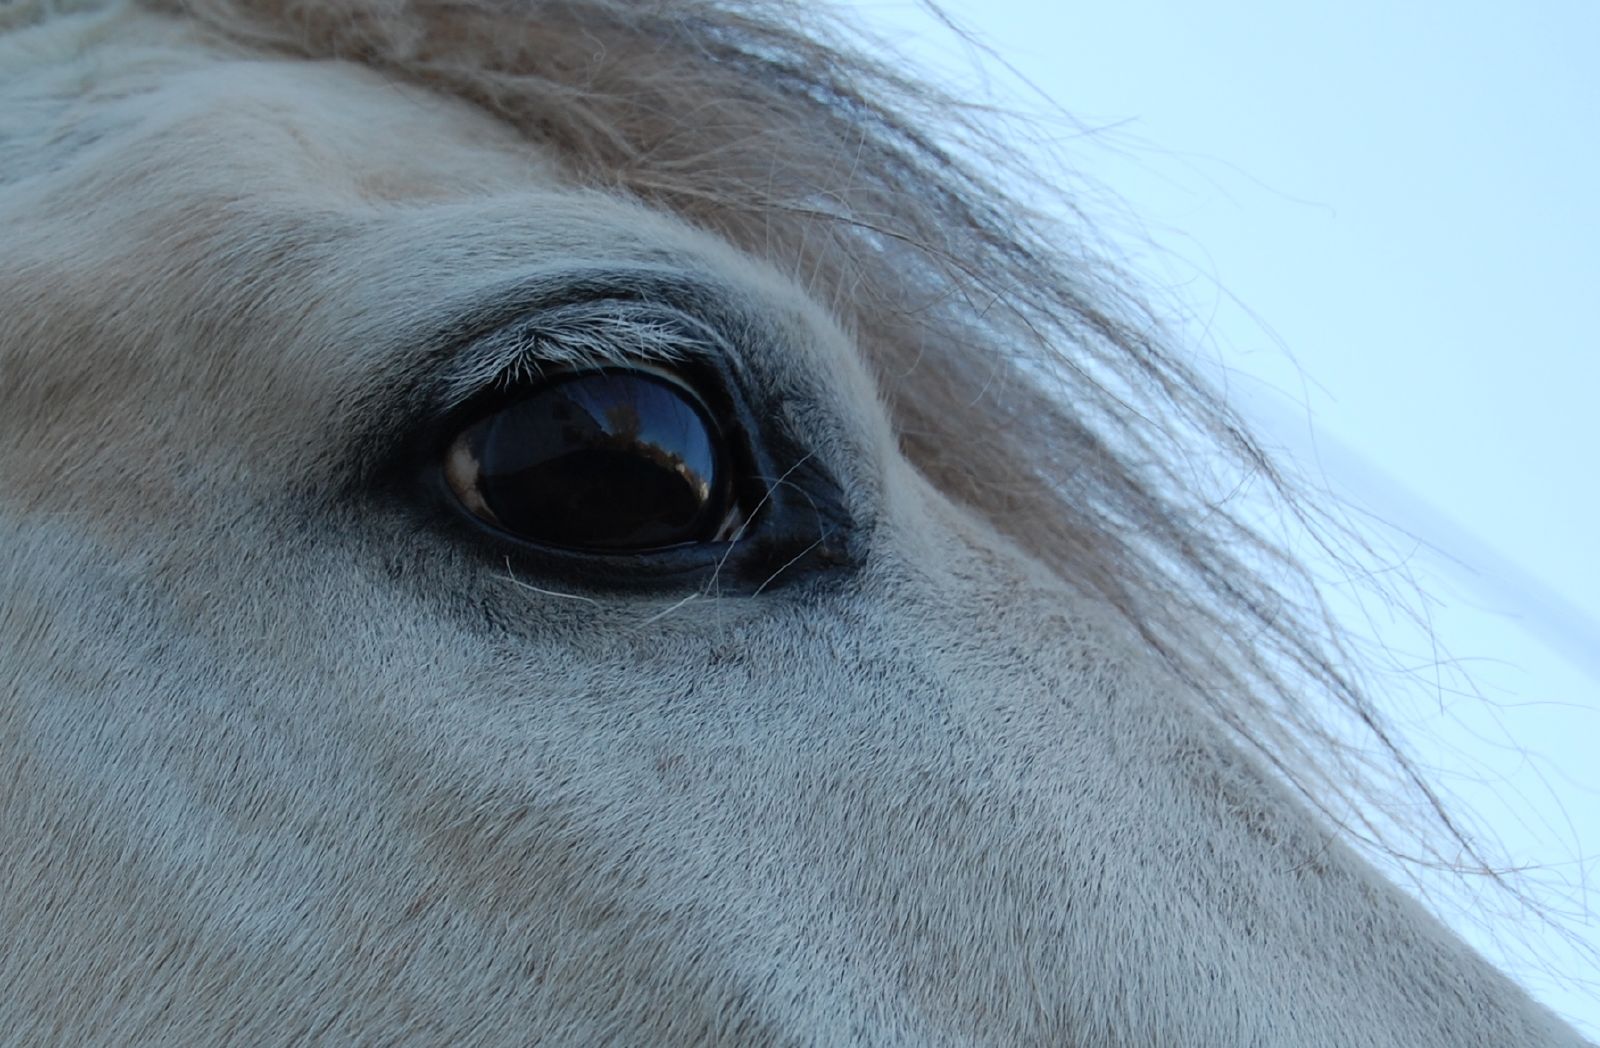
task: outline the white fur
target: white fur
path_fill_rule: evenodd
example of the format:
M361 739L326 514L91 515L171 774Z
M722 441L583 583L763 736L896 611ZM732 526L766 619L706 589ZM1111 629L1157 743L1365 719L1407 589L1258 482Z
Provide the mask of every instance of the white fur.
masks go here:
M3 1044L1019 1044L1444 1048L1579 1045L1579 1039L1354 856L1227 739L1122 625L924 481L905 461L852 341L790 281L705 234L619 198L564 184L552 158L479 111L344 63L299 63L240 53L167 20L124 10L45 17L13 3L0 55L0 830L0 1036ZM747 595L577 593L480 556L352 481L401 379L424 378L445 312L532 274L602 263L698 275L769 318L785 338L730 348L756 381L795 392L789 425L842 482L869 555L853 577Z

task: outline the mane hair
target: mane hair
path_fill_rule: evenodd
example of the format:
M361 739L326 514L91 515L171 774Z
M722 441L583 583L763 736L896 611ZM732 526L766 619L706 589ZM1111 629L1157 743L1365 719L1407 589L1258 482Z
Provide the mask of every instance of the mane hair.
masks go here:
M149 7L190 17L228 41L301 57L347 59L480 105L558 154L573 181L667 210L792 274L852 332L877 375L905 452L931 482L980 514L1068 582L1111 607L1146 646L1160 653L1212 713L1337 826L1398 855L1390 813L1416 807L1448 847L1484 864L1385 727L1305 570L1239 512L1195 485L1193 471L1218 466L1251 480L1314 530L1331 525L1299 498L1223 400L1169 344L1160 323L1093 248L1088 223L1068 224L1023 206L1005 187L1024 184L990 109L960 101L870 55L864 39L805 0L145 0ZM1352 740L1334 717L1362 725L1366 737Z

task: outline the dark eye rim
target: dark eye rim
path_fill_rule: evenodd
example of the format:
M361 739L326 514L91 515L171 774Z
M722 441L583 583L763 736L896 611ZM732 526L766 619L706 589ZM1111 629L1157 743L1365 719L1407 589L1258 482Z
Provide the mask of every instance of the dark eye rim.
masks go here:
M668 373L688 392L724 441L733 474L734 498L749 509L744 529L736 540L694 543L635 552L593 552L531 542L486 522L462 504L446 478L443 461L454 440L467 428L526 392L530 382L496 383L435 418L409 456L419 467L432 523L487 558L502 574L509 568L552 585L594 592L633 592L712 585L724 595L760 593L824 571L835 574L856 566L853 523L837 481L822 465L772 422L774 412L757 413L729 375L707 362L692 360L669 364L652 360L637 368L614 363L592 368L550 368L541 376L554 381L596 371Z
M792 334L759 302L674 260L672 264L580 265L522 275L442 301L428 314L441 319L412 332L407 341L423 347L391 379L348 389L345 416L357 421L345 439L344 467L330 489L312 479L301 495L309 503L331 505L349 521L341 530L356 538L370 532L362 517L376 512L393 527L387 545L374 551L391 574L432 578L430 564L442 558L457 570L530 581L535 587L621 599L658 590L680 596L694 588L724 596L773 592L809 579L839 585L867 563L877 526L871 493L847 497L825 449L795 430L796 418L828 416L811 383L789 384L759 365L767 350L781 355ZM444 454L473 411L504 389L486 376L463 398L460 383L498 357L502 377L514 362L539 363L525 341L530 324L544 324L553 312L587 303L606 309L611 302L686 326L693 338L674 368L698 393L721 425L742 434L752 460L751 478L762 487L760 514L737 543L714 543L639 555L594 555L533 547L485 528L456 498L441 467ZM873 476L856 477L869 493L877 490Z

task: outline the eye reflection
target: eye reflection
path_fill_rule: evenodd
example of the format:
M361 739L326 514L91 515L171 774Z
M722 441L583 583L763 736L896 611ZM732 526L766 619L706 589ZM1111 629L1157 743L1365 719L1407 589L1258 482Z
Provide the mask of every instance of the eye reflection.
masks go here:
M636 552L713 539L729 512L727 453L719 433L690 390L655 373L612 370L564 376L537 388L476 423L457 438L445 461L445 477L465 508L515 536L545 545L600 552Z

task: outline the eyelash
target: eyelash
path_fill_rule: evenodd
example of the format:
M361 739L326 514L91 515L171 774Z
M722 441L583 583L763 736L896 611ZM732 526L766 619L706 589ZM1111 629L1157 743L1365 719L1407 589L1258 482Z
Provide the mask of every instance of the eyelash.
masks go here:
M711 371L713 361L727 367L738 359L737 351L712 323L680 308L651 300L606 297L558 303L533 310L472 341L442 393L447 404L458 405L558 373L619 367Z

